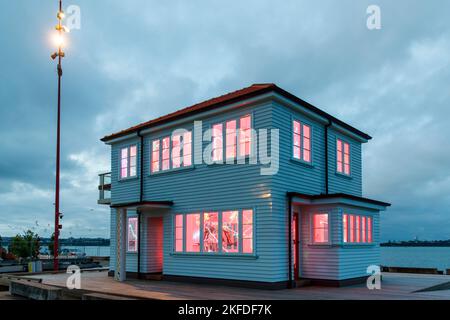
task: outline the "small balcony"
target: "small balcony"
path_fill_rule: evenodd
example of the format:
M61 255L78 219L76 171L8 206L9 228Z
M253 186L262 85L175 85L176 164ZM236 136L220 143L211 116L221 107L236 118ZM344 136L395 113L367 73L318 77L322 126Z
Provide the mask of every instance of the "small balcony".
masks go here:
M111 172L107 172L109 173L105 173L99 174L99 184L98 188L99 192L99 198L97 202L98 204L109 205L111 202Z

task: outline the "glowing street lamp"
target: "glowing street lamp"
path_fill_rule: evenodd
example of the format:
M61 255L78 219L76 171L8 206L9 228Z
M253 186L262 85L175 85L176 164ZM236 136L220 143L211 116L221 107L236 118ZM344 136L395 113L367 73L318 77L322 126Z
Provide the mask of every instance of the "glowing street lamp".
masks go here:
M58 74L58 92L57 115L57 126L56 161L56 171L55 194L55 218L54 241L54 270L59 271L58 253L59 247L59 232L62 227L60 223L60 218L62 218L62 213L61 215L59 206L60 186L60 125L61 103L61 96L62 60L65 56L63 49L64 43L64 33L68 32L68 29L62 25L62 21L64 18L64 13L62 9L62 0L59 0L59 10L57 14L58 23L55 29L57 32L54 38L54 41L58 51L54 53L50 56L54 60L58 58L57 70Z

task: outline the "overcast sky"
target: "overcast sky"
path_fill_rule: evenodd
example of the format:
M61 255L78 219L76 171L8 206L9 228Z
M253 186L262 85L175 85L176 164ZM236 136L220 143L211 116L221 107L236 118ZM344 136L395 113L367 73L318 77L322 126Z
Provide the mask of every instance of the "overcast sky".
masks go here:
M450 239L450 46L449 1L382 1L378 0L314 1L226 1L68 0L64 5L77 4L81 9L81 29L71 31L64 61L62 131L62 194L61 209L64 214L62 236L109 236L109 208L97 205L97 173L109 170L109 148L98 141L102 136L203 100L256 83L272 82L375 137L363 147L364 196L390 202L394 205L382 216L382 239ZM53 48L49 39L56 21L57 0L23 1L0 1L0 235L10 236L30 227L43 236L50 236L53 222L56 100L56 65L50 58ZM378 4L381 9L382 29L369 31L366 26L368 4Z

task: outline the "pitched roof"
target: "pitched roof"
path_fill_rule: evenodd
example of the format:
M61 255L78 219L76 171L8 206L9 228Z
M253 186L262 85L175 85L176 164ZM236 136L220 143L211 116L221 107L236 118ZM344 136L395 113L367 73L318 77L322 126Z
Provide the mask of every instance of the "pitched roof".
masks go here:
M323 111L307 102L284 90L272 83L266 83L262 84L254 84L248 87L217 97L207 100L154 119L106 136L100 140L105 142L132 133L184 117L184 116L191 115L223 106L223 105L254 97L272 91L277 93L301 105L323 117L368 140L372 139L369 135L351 126Z

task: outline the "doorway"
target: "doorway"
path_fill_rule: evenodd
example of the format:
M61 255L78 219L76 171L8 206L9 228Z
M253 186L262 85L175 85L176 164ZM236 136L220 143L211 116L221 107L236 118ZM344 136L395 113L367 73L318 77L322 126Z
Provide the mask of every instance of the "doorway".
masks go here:
M294 254L294 278L296 281L299 277L299 229L298 231L299 225L299 213L294 211L293 216L293 220L292 233L293 233L292 237Z
M147 246L147 269L148 273L162 273L163 267L163 217L149 217L147 222L147 237L148 241Z

